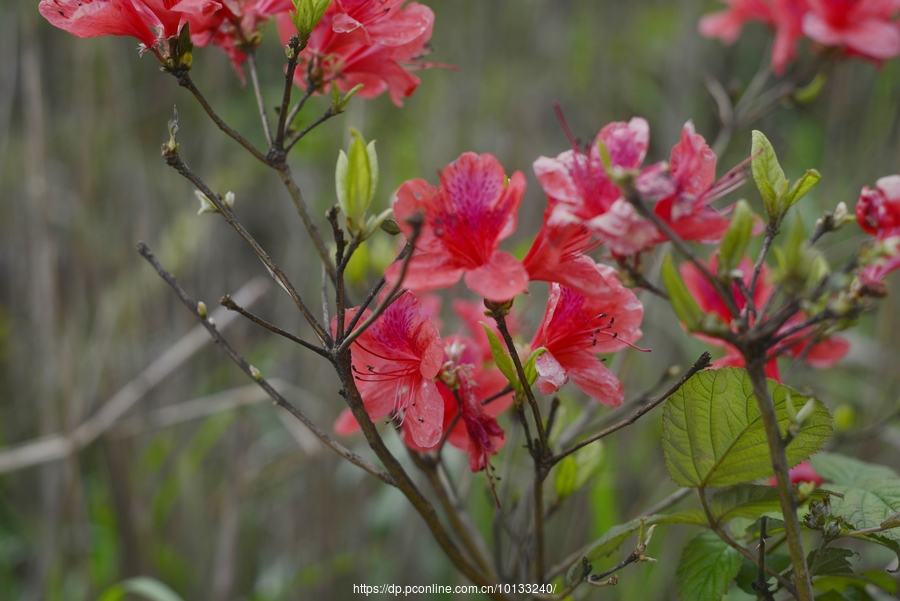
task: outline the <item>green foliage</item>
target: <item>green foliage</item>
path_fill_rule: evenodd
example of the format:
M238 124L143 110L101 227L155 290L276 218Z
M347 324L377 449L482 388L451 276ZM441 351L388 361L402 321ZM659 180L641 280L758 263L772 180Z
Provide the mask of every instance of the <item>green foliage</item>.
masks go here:
M140 596L150 601L184 601L181 597L165 584L155 579L147 577L136 577L117 584L106 590L100 597L98 601L119 601L125 598L128 593Z
M834 453L822 453L812 459L812 465L823 477L832 481L828 487L843 495L843 499L832 499L832 515L840 516L855 529L865 529L881 527L888 527L897 520L897 513L900 509L900 477L891 469L885 466L871 464ZM900 528L891 528L880 533L880 537L895 542L900 541Z
M753 157L751 163L751 170L753 177L763 201L770 223L777 227L789 209L815 186L822 177L817 170L809 170L791 186L785 175L773 147L765 135L755 129L752 133L751 153Z
M391 208L367 220L366 214L374 198L379 178L378 160L374 141L366 143L357 129L351 128L352 140L347 154L340 149L335 171L335 183L337 199L342 212L346 217L348 229L357 240L364 240L373 234L392 212Z
M667 254L663 259L661 267L661 279L669 296L672 307L679 319L689 331L700 331L705 317L704 313L700 308L682 280L681 276L674 264L671 254Z
M582 488L597 472L601 468L603 459L603 444L599 441L595 441L563 459L556 468L554 478L554 485L558 498L562 500Z
M737 518L755 519L769 512L780 512L781 508L776 487L752 484L740 484L716 492L709 501L709 509L716 523L722 523ZM821 499L828 496L828 491L816 490L808 499Z
M730 224L720 244L718 259L718 274L721 278L735 269L743 258L752 235L754 215L748 203L743 199L737 202Z
M695 513L691 512L680 512L669 515L656 514L635 519L623 524L616 525L608 530L590 546L583 556L588 562L592 562L612 554L627 540L634 534L647 529L654 525L675 524L688 524L699 525ZM583 562L579 560L570 567L567 576L567 581L571 582L579 572Z
M296 29L299 38L301 50L306 47L312 32L323 16L331 0L293 0L294 10L291 14L291 19Z
M685 383L666 403L663 415L663 434L662 441L665 461L671 477L680 485L694 487L720 487L747 482L772 475L765 432L747 370L736 368L701 371ZM826 407L816 399L813 411L786 448L789 465L793 466L818 451L831 434L831 418ZM782 434L786 433L789 422L785 404L787 394L806 402L807 398L770 378L768 382Z
M500 339L487 324L480 322L488 338L493 359L496 365L507 379L510 384L514 386L519 383L517 372L512 360L503 343Z
M753 130L752 137L751 153L753 157L751 163L751 171L755 182L761 196L767 213L771 221L776 222L780 219L780 199L787 191L788 183L773 147L765 135L757 130Z
M684 549L677 571L677 576L679 596L686 601L720 601L727 590L730 582L740 571L743 557L712 532L702 532L691 540Z

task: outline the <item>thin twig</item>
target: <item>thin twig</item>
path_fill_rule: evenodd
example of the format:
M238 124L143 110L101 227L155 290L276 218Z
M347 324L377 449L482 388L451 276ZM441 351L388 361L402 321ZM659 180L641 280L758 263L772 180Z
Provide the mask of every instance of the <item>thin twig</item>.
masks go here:
M294 179L291 171L282 152L272 166L278 171L283 183L289 194L312 240L321 261L326 267L330 279L336 284L336 269L324 240L316 224L312 218L302 192Z
M220 304L230 310L238 313L260 326L270 331L302 346L318 354L323 357L328 358L329 356L325 350L286 331L262 319L239 305L232 299L230 295L224 295L220 300Z
M641 408L630 417L607 428L575 444L558 454L551 457L548 461L549 465L554 465L564 458L585 446L636 422L641 417L666 400L679 389L695 374L711 365L711 355L705 351L685 374L660 396Z
M703 489L697 489L699 499L704 512L714 533L724 542L730 546L752 562L755 566L759 567L757 558L747 549L731 538L720 526L715 520L709 508ZM796 598L799 598L797 590L794 585L779 573L763 563L766 572L777 579L780 584Z
M292 35L289 40L286 46L290 51L287 65L285 83L283 94L282 103L279 110L279 118L276 131L276 137L274 145L277 148L283 148L283 143L287 127L289 126L288 113L292 91L294 86L293 79L299 57L299 39L296 35Z
M314 129L326 121L340 113L335 112L332 107L329 107L321 116L301 131L293 136L287 143L285 146L285 151L290 151L293 147L293 146Z
M634 207L641 216L651 221L657 227L685 258L691 262L719 295L733 316L737 317L739 312L730 290L724 286L720 280L714 276L697 256L671 227L666 223L653 211L648 207L632 184L623 188L623 195Z
M192 80L187 72L183 72L176 75L179 85L189 90L200 103L202 107L205 111L221 130L244 147L248 151L257 159L265 164L269 164L267 157L236 131L225 123L212 108Z
M393 477L345 447L334 439L279 393L241 356L235 351L218 330L214 323L200 314L197 304L161 265L146 244L138 242L138 251L156 270L159 275L175 292L184 305L199 319L215 341L247 375L254 379L263 390L279 405L303 423L324 443L344 458L386 483L392 485L396 485Z
M250 77L254 91L259 113L267 143L270 148L274 145L266 108L259 82L254 50L248 49L246 52L248 69L250 73Z
M525 371L506 323L505 316L508 309L499 304L486 302L486 306L490 309L490 316L493 317L502 336L515 366L526 397L532 410L540 446L539 452L541 458L549 454L549 447L541 413ZM540 457L535 457L536 462Z
M400 290L408 268L414 253L410 252L403 260L400 273L397 280L383 300L361 324L357 327L351 322L345 337L335 352L335 356L342 356L353 341L375 322L394 300L394 295ZM411 219L410 222L413 227L407 246L413 249L423 226L423 219L419 215L417 219ZM364 309L360 308L356 314L362 313Z
M253 249L274 277L288 293L321 341L326 344L331 344L332 340L329 334L314 317L288 278L237 219L233 211L222 202L218 194L212 191L197 175L192 172L182 160L176 151L166 151L163 156L167 163L197 187L210 201L224 218Z
M766 530L768 517L763 515L760 519L760 533L758 547L758 558L757 556L758 569L757 580L751 584L752 588L763 595L767 601L774 601L774 596L767 583L765 568L766 564L766 541L767 537Z

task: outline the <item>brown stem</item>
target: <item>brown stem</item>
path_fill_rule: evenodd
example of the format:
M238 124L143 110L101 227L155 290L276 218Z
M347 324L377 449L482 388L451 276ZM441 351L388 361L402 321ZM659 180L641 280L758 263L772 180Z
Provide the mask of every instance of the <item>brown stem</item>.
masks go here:
M395 456L388 449L366 411L352 372L350 352L335 355L333 364L342 383L344 398L372 449L387 471L394 478L394 484L407 498L423 519L440 547L455 566L475 584L486 586L491 583L487 575L471 563L459 550L440 521L434 508L418 489ZM495 592L488 595L494 599L505 600L503 593Z
M286 76L282 102L279 112L279 118L276 130L276 137L274 145L277 148L283 148L283 143L287 127L289 126L288 113L293 86L293 79L299 57L299 39L296 35L292 35L289 40L286 46L290 51L286 72Z
M290 139L285 145L285 150L290 151L294 145L314 129L326 121L340 113L335 112L332 107L329 107L320 117Z
M496 569L488 562L486 553L487 546L475 528L464 520L459 501L445 485L438 474L436 462L432 459L424 456L412 450L408 449L414 463L425 474L432 486L442 507L446 513L454 531L480 568L491 578L496 578Z
M788 546L794 570L794 578L796 585L795 597L801 601L814 601L809 572L807 567L803 544L793 491L790 484L788 463L773 400L769 392L765 371L765 348L758 351L751 349L743 352L768 442L770 458L776 478L776 485L783 515Z
M285 409L310 429L322 442L349 461L388 484L396 485L393 477L343 446L318 426L301 411L290 403L279 393L241 356L233 349L210 320L201 315L196 302L187 294L175 280L161 265L146 244L138 242L138 251L156 270L161 277L175 292L183 303L203 324L215 341L244 372L256 381L259 386L280 406Z
M330 358L328 354L325 350L306 341L262 319L234 302L230 295L224 295L220 300L220 304L225 307L240 314L260 326L272 332L296 343L326 358Z
M543 474L539 463L535 462L535 467L534 490L534 516L536 539L535 562L535 576L539 584L543 584L542 578L544 573L544 564L545 546L544 519L543 486L545 474Z
M411 251L404 259L399 277L383 300L376 308L359 326L347 331L346 335L340 345L335 351L335 356L339 356L345 353L353 341L378 319L388 307L392 304L395 299L395 295L400 289L413 254ZM413 227L413 231L409 239L407 246L411 248L415 248L415 243L419 236L423 222L421 218L417 220L411 220ZM351 321L351 328L355 325ZM358 313L362 312L361 308Z
M293 178L290 168L283 158L271 165L278 171L284 185L292 199L299 214L313 242L320 259L324 265L332 282L336 282L336 269L327 247L317 226L311 216L308 207L301 191Z
M498 304L486 302L486 306L490 309L491 315L494 319L510 353L517 371L517 374L522 385L532 411L539 440L540 447L539 452L541 458L549 453L549 447L539 407L535 398L512 338L507 326L504 313L509 309L504 309Z
M666 400L682 386L695 374L711 365L711 355L705 351L685 374L661 395L640 409L628 418L609 427L577 443L548 459L547 463L551 466L556 464L564 458L585 446L636 422L641 417Z
M187 72L176 74L179 85L189 90L199 102L204 110L220 129L251 153L255 158L264 163L269 164L267 157L236 131L224 122L211 107L194 83Z
M166 150L163 155L166 163L175 169L184 177L193 183L211 202L225 219L252 248L268 269L273 276L289 294L319 338L325 345L330 345L332 341L330 336L312 314L290 281L278 265L274 262L237 219L232 210L223 204L218 195L214 192L195 174L188 168L175 151Z

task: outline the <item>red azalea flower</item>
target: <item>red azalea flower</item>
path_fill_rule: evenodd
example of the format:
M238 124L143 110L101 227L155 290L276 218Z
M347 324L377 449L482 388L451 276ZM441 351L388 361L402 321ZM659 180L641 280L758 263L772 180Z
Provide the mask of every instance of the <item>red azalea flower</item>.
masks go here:
M612 168L632 171L640 168L649 142L649 129L645 120L636 117L628 123L611 123L603 128L587 154L575 147L553 159L541 157L534 164L535 173L544 190L551 199L552 211L546 221L548 227L575 223L584 225L617 256L625 256L644 251L666 239L650 221L641 217L615 184L611 182L602 164L599 148L600 140L606 146ZM707 205L745 183L739 165L715 183L715 157L702 136L695 133L692 123L688 122L684 127L681 141L673 147L669 165L658 163L641 170L634 184L645 201L656 203L654 210L683 239L707 243L719 241L730 223L718 212Z
M862 190L855 210L857 221L862 229L871 234L875 235L877 239L882 242L892 238L900 237L900 175L893 175L878 179L874 190L866 186ZM867 266L863 271L862 278L865 282L877 284L889 273L894 270L900 268L900 255L887 258L882 263Z
M222 49L231 60L243 84L244 77L241 65L247 60L242 48L258 35L259 23L269 17L259 10L260 0L223 0L221 9L210 15L192 15L188 18L191 29L191 42L198 47L205 47L212 44Z
M212 0L43 0L39 3L39 11L51 24L78 37L84 38L110 35L134 37L140 41L145 49L153 51L162 61L168 50L159 44L166 39L177 37L189 14L210 15L220 8L221 4Z
M423 447L431 447L441 441L443 402L433 380L441 370L443 351L439 333L430 320L421 311L418 299L412 293L406 293L388 307L380 317L351 344L353 369L359 390L370 418L374 420L387 416L409 430L414 442ZM349 409L338 420L335 426L337 432L343 434L355 431L359 427ZM356 308L347 311L348 320L355 314ZM337 318L332 319L332 331L336 328Z
M818 488L823 484L824 478L816 472L809 462L805 460L789 470L790 483L796 485L805 482L812 482ZM774 486L777 482L774 476L766 483L770 486Z
M320 82L326 91L332 83L345 92L359 84L365 85L358 93L359 97L372 98L388 91L394 104L402 107L403 99L411 95L421 81L409 72L435 65L419 61L428 51L426 44L431 37L434 15L430 8L414 2L402 7L404 0L335 0L329 6L322 19L313 31L307 46L301 54L294 81L301 87L306 87L305 77L311 68L313 77ZM288 13L293 7L289 0L261 0L259 10L266 14L277 14L280 35L285 43L296 32Z
M800 340L811 330L805 329L796 332L777 344L783 353L792 357L803 356L806 363L816 368L830 367L846 354L850 346L844 339L837 337L830 337L815 343L808 352L805 348L811 344L809 340ZM732 315L719 295L693 264L685 263L680 266L680 271L685 284L704 313L717 315L724 323L729 324L738 316ZM694 336L712 345L726 349L726 355L713 363L712 367L716 368L728 366L745 367L744 359L738 350L723 340L695 333ZM753 295L754 305L758 310L765 305L774 289L769 282L767 267L764 263ZM745 257L738 266L745 287L749 287L752 279L753 267L749 259ZM766 376L781 381L777 357L773 357L766 365ZM746 302L736 283L732 283L734 301L739 311L744 309ZM800 312L781 327L780 332L787 331L806 319ZM717 258L714 254L709 261L708 268L712 273L716 272ZM791 340L797 340L796 344L791 344Z
M669 173L675 188L674 192L656 204L654 211L669 224L682 239L705 243L719 242L729 226L729 220L707 205L744 184L745 179L741 174L743 165L737 166L716 182L715 177L716 157L702 136L695 133L693 123L689 121L683 127L681 139L673 148L670 156ZM658 241L666 241L665 236Z
M704 16L700 21L698 29L702 36L720 38L725 44L732 44L737 40L744 23L752 21L761 22L775 29L776 35L772 53L772 64L776 75L782 75L789 61L793 59L796 53L796 42L803 37L802 24L803 17L808 10L807 0L722 0L731 7L726 10Z
M512 404L512 392L483 405L482 403L503 390L507 385L506 378L495 368L483 370L479 367L480 351L474 340L460 336L452 336L445 339L444 367L438 387L444 402L444 425L448 444L468 452L471 471L476 472L487 468L491 456L495 455L505 441L505 434L495 418ZM418 451L429 450L414 443L409 435L405 435L405 440L410 447Z
M895 0L809 0L810 11L803 17L802 29L805 34L812 39L826 46L840 46L855 54L876 60L884 60L900 55L900 29L893 20L900 7Z
M758 21L774 26L774 16L770 4L765 0L721 0L730 7L726 10L706 15L700 19L698 29L702 36L720 38L726 44L733 44L738 38L745 23L749 21Z
M531 344L532 350L543 346L548 350L536 360L538 377L536 383L542 393L551 394L570 378L578 388L605 405L618 407L624 399L624 390L620 382L594 354L613 352L629 346L641 336L640 325L643 315L643 307L631 291L621 286L612 267L599 265L597 274L606 284L602 294L590 297L555 283L551 284L549 301L541 324Z
M517 212L525 186L524 174L517 172L507 181L503 168L494 156L487 154L479 155L470 152L462 155L441 172L439 187L430 186L423 180L406 181L396 193L393 204L396 220L408 238L413 234L408 219L421 212L425 220L403 282L404 287L414 291L427 291L446 287L455 283L464 275L466 285L484 298L496 302L508 301L526 290L528 278L525 268L510 254L496 249L499 243L515 230ZM399 261L388 267L384 276L391 285L399 278L403 263Z
M600 294L605 286L602 278L597 278L597 264L586 253L591 251L598 244L593 242L593 234L582 223L573 223L553 224L551 219L555 202L551 199L545 212L543 224L523 262L530 280L560 283L587 296Z

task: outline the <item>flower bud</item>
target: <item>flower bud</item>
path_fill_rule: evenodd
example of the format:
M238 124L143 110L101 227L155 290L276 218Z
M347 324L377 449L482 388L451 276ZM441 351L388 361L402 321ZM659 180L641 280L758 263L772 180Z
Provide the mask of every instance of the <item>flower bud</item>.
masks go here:
M351 128L352 139L347 155L341 149L336 166L335 181L338 203L347 220L348 229L354 236L363 238L367 228L366 213L374 197L378 181L378 163L374 140L367 145L358 130ZM389 216L385 214L381 222ZM373 229L377 229L377 224Z
M208 197L198 189L193 192L198 199L200 203L200 207L197 213L199 215L206 213L217 213L218 210Z
M207 307L203 301L197 302L197 309L199 316L203 319L207 319L208 315Z
M258 381L262 379L261 372L254 366L250 365L249 368L251 375L252 376L254 380Z

